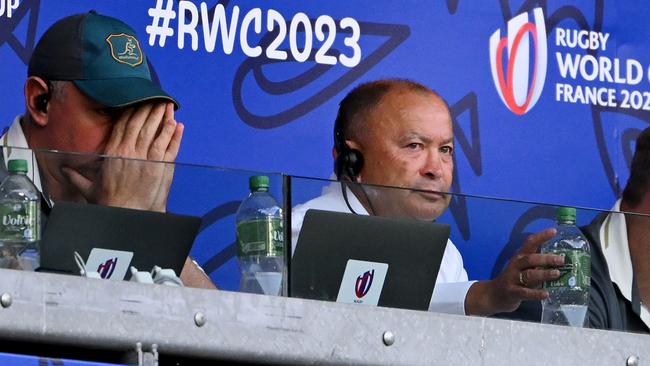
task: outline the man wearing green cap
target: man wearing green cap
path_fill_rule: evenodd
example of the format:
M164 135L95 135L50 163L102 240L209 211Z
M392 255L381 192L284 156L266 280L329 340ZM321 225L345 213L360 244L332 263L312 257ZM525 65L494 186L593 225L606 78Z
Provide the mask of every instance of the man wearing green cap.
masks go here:
M24 91L26 108L25 114L16 118L2 137L3 146L103 155L130 159L175 162L185 126L174 119L174 112L179 106L176 100L164 91L152 80L147 59L132 28L117 19L100 15L92 11L63 18L50 27L40 39L30 59ZM32 162L30 150L3 149L5 159L24 158L28 160L35 184L43 194L48 204L53 200L80 201L112 206L164 212L173 174L173 164L146 164L137 160L114 159L101 160L72 154L35 153L36 163ZM188 258L181 276L186 285L201 287L213 287L212 281Z

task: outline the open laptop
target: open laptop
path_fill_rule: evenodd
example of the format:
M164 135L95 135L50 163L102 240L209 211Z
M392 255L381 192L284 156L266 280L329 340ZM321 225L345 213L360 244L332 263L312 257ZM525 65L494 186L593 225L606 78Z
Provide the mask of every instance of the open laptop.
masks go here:
M41 243L41 266L39 271L79 274L79 270L74 258L74 252L79 253L89 271L97 271L101 277L115 280L130 279L129 267L134 266L140 271L149 271L156 265L162 268L171 268L179 275L201 224L201 218L196 217L96 205L66 202L57 202L52 209L43 232Z
M450 232L448 225L412 220L407 220L315 210L308 210L305 216L291 264L290 296L302 298L420 310L428 310L435 283Z

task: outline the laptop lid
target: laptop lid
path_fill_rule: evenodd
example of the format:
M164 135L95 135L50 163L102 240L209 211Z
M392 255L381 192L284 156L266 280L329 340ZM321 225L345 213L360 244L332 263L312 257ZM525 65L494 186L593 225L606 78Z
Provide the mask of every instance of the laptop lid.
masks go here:
M43 232L41 243L41 271L78 274L79 270L74 260L74 251L78 252L86 263L87 270L100 272L101 277L120 280L130 278L129 266L134 266L141 271L150 271L155 264L163 268L171 268L179 275L200 227L201 219L197 217L97 205L67 202L57 202L52 209Z
M366 301L366 296L379 296L374 303L380 306L421 310L428 310L435 283L450 232L448 225L412 220L395 219L317 210L308 210L305 216L291 264L290 296L294 297L343 302L373 304L373 301Z

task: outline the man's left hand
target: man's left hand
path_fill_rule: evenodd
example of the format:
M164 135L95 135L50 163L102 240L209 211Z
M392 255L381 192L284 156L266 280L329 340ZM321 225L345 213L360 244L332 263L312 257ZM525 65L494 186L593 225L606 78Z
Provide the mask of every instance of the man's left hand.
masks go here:
M481 281L472 285L467 294L465 302L466 313L470 315L490 315L501 312L509 312L515 310L523 300L545 300L548 296L548 292L540 287L546 281L553 280L560 277L560 272L556 267L564 265L564 258L558 255L537 253L540 246L555 235L556 229L548 229L528 236L521 248L513 257L501 274L494 279L487 281Z

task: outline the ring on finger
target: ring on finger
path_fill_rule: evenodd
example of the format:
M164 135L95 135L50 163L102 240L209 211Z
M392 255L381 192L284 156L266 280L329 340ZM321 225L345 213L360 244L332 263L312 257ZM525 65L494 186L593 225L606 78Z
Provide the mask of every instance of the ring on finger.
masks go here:
M527 275L525 275L526 270L519 272L519 281L520 285L525 286L523 287L528 287Z

